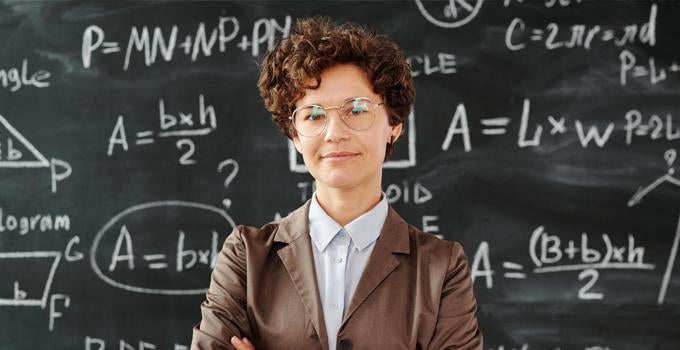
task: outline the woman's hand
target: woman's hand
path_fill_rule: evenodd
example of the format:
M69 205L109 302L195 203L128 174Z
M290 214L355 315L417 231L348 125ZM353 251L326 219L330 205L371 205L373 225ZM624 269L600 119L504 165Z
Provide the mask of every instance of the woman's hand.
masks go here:
M245 337L241 339L235 336L234 336L229 340L236 350L255 350L255 349L251 342Z

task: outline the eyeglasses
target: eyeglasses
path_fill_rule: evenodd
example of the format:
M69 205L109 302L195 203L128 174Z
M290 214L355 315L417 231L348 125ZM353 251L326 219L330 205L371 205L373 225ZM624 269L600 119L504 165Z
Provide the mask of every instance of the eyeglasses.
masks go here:
M328 123L328 112L332 109L337 109L341 120L351 129L357 131L362 131L370 128L375 118L375 107L385 103L374 103L369 98L363 97L356 97L345 100L342 105L325 107L315 104L304 105L294 110L292 114L289 118L292 122L295 129L300 135L307 137L313 137L322 133L325 129Z

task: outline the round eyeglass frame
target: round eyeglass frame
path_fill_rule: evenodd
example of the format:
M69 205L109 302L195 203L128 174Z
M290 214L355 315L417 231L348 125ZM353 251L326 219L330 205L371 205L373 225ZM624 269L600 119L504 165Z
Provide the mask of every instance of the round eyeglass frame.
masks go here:
M328 118L325 119L323 128L320 129L318 133L311 135L306 135L300 132L295 124L295 119L294 117L297 111L309 107L318 107L324 110L327 115L330 109L339 109L346 104L351 101L359 99L365 100L371 104L375 107L380 105L384 105L384 102L373 102L370 98L366 97L353 97L347 99L340 105L324 107L320 105L316 104L307 104L295 109L292 113L288 118L291 122L294 128L298 134L307 137L315 137L321 134L325 131L328 124ZM342 115L339 115L340 118L345 125L352 130L357 131L362 131L370 129L373 124L375 120L375 109L371 110L373 114L373 119L368 127L361 129L354 129L347 123Z

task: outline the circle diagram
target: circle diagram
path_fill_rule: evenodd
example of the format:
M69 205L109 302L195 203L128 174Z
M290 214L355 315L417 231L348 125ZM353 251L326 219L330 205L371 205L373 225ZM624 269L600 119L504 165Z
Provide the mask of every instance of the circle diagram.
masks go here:
M456 28L464 25L471 21L478 13L481 7L483 0L459 0L437 1L415 0L417 6L423 16L432 23L440 27L447 28Z

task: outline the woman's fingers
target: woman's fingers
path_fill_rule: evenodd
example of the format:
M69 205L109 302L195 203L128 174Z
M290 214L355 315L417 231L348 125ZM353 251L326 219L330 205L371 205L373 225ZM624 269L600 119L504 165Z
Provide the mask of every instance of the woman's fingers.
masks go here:
M245 337L241 339L235 336L234 336L229 340L236 350L255 350L255 349L251 342Z

